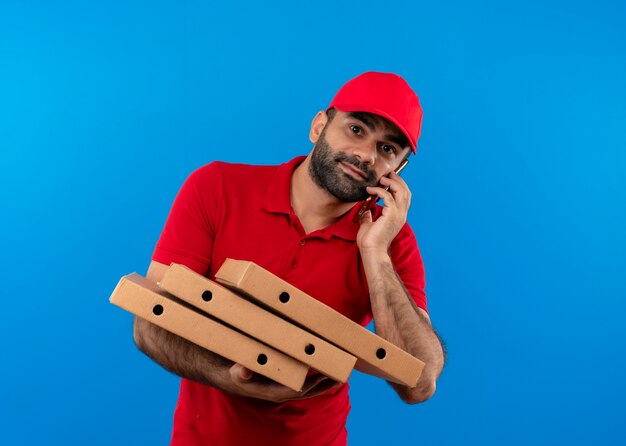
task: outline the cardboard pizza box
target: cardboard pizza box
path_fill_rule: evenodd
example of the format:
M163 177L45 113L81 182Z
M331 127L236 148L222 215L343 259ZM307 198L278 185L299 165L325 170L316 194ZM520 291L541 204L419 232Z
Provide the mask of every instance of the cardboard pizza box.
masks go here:
M356 369L410 387L415 387L424 366L423 362L321 302L317 300L252 262L231 259L227 259L216 274L217 281L234 290L241 293L278 312L285 317L315 333L357 357Z
M347 382L356 362L356 357L309 332L270 312L181 264L172 263L165 272L159 283L160 287L175 296L225 323L290 356L308 365L315 370L339 382Z
M277 382L297 391L301 391L309 368L304 364L256 340L192 310L177 302L155 283L135 273L133 273L121 278L110 298L110 302L166 330Z

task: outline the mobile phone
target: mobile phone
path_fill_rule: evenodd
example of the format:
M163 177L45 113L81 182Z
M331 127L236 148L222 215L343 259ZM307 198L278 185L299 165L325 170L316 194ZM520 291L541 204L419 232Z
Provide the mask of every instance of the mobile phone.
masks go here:
M378 199L378 195L369 195L363 203L361 207L355 217L353 222L357 222L363 214L371 209ZM402 170L408 164L409 160L405 158L400 164L394 172L399 175ZM385 190L388 191L390 187L386 187Z

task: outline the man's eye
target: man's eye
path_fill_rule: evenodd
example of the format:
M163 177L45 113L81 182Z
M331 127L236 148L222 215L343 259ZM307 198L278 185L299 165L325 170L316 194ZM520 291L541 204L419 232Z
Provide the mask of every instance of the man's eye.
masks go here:
M350 128L353 133L357 134L361 134L362 131L360 127L356 125L351 125Z
M382 146L382 150L387 154L395 154L396 150L395 151L395 147L392 146L387 144L385 144Z

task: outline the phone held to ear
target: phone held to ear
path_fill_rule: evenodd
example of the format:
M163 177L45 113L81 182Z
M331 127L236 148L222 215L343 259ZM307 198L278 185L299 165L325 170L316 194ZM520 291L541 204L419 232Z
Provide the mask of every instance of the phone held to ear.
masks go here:
M378 195L369 195L363 203L361 207L355 217L353 222L358 222L363 214L371 209L378 199ZM403 168L408 164L409 160L405 159L394 171L396 174L400 174ZM389 191L389 187L385 187L385 191Z

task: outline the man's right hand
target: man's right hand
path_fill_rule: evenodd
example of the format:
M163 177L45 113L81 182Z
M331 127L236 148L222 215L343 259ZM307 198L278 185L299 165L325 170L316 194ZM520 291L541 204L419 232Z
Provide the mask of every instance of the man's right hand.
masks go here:
M321 374L308 375L301 391L295 391L287 387L255 373L239 364L234 364L229 370L232 385L227 390L238 395L266 400L278 403L293 400L309 398L319 395L333 388L339 387L341 383L335 381Z

